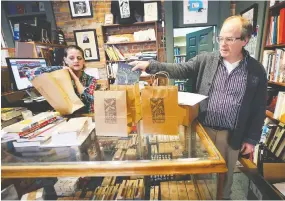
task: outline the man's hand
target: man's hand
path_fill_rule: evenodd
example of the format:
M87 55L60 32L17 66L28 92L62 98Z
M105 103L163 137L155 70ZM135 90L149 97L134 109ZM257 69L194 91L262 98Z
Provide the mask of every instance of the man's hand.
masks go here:
M129 65L135 66L132 68L132 71L134 71L138 69L142 70L140 71L145 71L147 67L148 67L150 63L147 61L132 61L134 62L130 62Z
M253 152L254 150L254 145L247 143L243 143L240 151L242 155L246 155Z

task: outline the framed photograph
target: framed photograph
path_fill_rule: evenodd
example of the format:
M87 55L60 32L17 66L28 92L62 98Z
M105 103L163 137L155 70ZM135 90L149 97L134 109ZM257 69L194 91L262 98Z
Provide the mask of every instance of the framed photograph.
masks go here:
M105 14L105 20L104 24L106 25L110 25L113 24L113 14Z
M85 61L100 61L99 51L98 46L96 31L95 29L90 29L86 30L75 30L74 32L74 36L76 44L77 45L83 49L84 53Z
M253 30L254 34L256 33L257 21L258 8L258 4L256 3L254 4L240 13L241 16L249 20L253 26Z
M145 2L144 5L144 20L145 22L150 21L158 21L158 2Z
M72 19L75 18L86 18L93 17L93 14L91 1L87 0L69 0L69 5Z

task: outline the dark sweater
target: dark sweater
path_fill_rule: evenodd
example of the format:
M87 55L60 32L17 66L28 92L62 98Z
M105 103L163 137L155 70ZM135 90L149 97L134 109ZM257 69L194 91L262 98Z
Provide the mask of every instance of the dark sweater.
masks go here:
M230 132L230 136L228 142L231 147L236 150L240 149L243 142L247 142L254 145L259 141L261 134L261 129L264 121L266 108L267 88L267 81L265 69L260 62L249 56L247 66L247 80L245 93L238 114L235 128ZM160 63L152 60L146 72L153 74L160 71L164 71L168 72L171 78L178 79L183 79L192 78L195 84L193 92L208 96L213 82L213 79L217 70L219 62L219 52L209 53L201 54L189 60L188 62L176 64L164 63ZM200 113L205 113L208 105L208 98L200 103Z

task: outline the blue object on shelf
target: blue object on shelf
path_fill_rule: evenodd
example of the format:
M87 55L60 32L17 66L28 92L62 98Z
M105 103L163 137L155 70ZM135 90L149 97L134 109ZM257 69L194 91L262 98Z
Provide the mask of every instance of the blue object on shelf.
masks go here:
M17 10L16 3L12 2L8 2L8 12L10 15L17 14Z

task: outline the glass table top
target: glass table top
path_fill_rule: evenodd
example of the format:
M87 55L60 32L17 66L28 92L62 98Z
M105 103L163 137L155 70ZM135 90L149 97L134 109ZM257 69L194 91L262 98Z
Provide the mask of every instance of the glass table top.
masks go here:
M2 143L1 154L2 170L13 172L11 168L15 168L18 172L23 168L28 168L29 171L36 167L45 170L54 169L60 167L72 169L72 167L81 171L86 168L104 174L113 170L124 171L127 173L139 171L144 174L149 168L155 171L160 172L165 171L169 168L178 172L187 172L190 166L196 167L199 172L199 167L216 166L226 169L225 164L219 153L206 133L203 128L198 122L194 122L190 128L180 126L178 135L174 136L166 135L147 135L140 132L141 126L138 125L139 131L131 134L126 137L108 137L96 136L95 126L89 129L90 130L80 137L80 141L76 146L72 146L67 139L65 143L59 146L51 145L44 145L32 147L14 147L12 142ZM160 169L162 165L166 169Z

